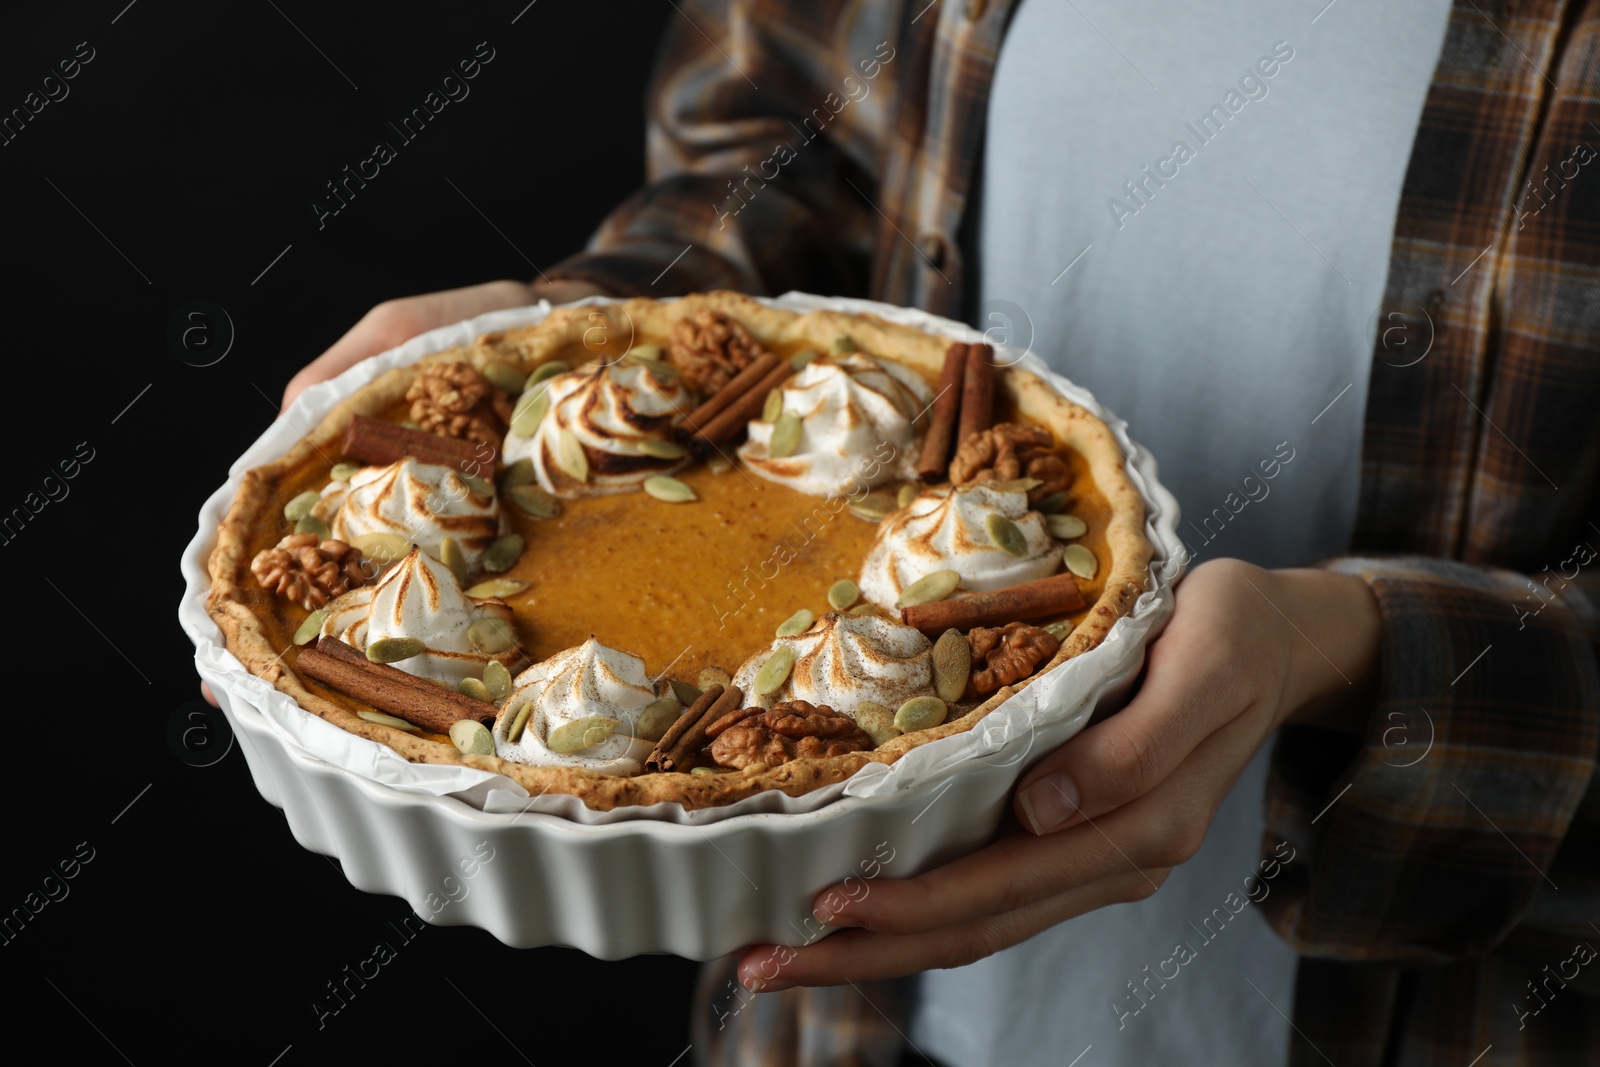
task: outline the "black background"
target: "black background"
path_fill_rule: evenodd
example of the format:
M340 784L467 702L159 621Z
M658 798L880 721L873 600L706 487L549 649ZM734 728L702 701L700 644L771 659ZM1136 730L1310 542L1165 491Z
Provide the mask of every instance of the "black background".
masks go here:
M308 4L301 0L249 0L241 4L107 0L65 10L11 9L0 38L0 113L9 113L85 41L95 57L0 152L7 273L11 454L0 467L0 513L9 513L86 442L94 457L3 549L13 604L11 734L0 914L10 914L84 843L94 856L32 920L0 943L15 1035L29 1032L80 1062L324 1063L358 1054L410 1064L442 1054L504 1062L571 1062L575 1038L606 1060L665 1067L687 1047L692 963L664 955L608 964L567 949L512 951L479 929L428 927L320 1030L310 1002L412 909L402 900L354 890L333 861L303 849L254 786L238 748L206 768L180 761L167 728L198 708L191 646L174 619L183 586L176 565L203 499L225 480L228 464L272 421L286 379L383 298L535 273L579 248L602 214L643 180L643 89L661 28L676 15L669 3ZM189 366L167 343L169 319L191 299L223 307L236 333L227 357L208 367ZM485 40L495 57L413 142L401 145L388 129ZM320 230L310 201L381 139L397 144L398 156ZM495 1020L515 1049L464 998Z

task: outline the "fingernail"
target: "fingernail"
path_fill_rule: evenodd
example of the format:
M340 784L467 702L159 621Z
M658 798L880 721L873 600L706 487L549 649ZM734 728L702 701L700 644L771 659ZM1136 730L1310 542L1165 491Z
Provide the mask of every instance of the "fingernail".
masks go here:
M858 927L862 925L860 921L847 914L831 912L820 906L814 910L813 915L818 921L825 925L840 928Z
M768 979L753 977L746 983L746 987L750 992L755 994L775 992L793 987L795 983L780 978Z
M1041 835L1057 830L1078 814L1078 790L1072 780L1063 772L1054 772L1040 779L1023 790L1019 796L1020 804L1034 834Z

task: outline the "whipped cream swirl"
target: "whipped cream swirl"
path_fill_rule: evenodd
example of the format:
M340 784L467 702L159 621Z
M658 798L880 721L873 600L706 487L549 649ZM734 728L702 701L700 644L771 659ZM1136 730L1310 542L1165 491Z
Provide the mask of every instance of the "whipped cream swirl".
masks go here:
M365 467L355 473L348 482L336 481L325 487L313 513L328 522L334 538L348 542L353 538L374 533L396 534L438 559L441 540L453 537L461 548L470 570L476 570L482 554L506 527L492 484L488 495L481 495L452 467L422 463L409 456L385 467Z
M879 360L862 352L818 357L782 386L784 410L801 418L801 437L793 454L776 459L769 454L774 423L757 420L749 424L749 439L739 450L740 457L758 474L809 495L824 496L865 491L865 487L914 476L916 428L913 421L926 413L933 400L932 390L915 371L889 360Z
M885 517L865 558L858 584L865 599L892 610L905 587L935 570L953 570L961 575L960 589L979 592L998 589L1049 576L1058 570L1064 548L1050 537L1042 514L1029 510L1025 491L1000 491L979 483L956 491L947 486L925 490L907 506ZM1019 558L1000 549L989 537L985 522L995 513L1013 521L1026 538L1027 553Z
M820 705L825 704L852 718L861 702L872 701L894 710L911 697L934 694L931 641L918 630L892 620L870 615L852 615L829 612L806 634L777 638L770 650L757 654L739 668L733 683L745 692L745 705L769 708L778 702L797 699ZM786 681L772 693L761 697L753 690L757 674L776 649L787 647L796 655L794 665Z
M627 776L640 773L655 743L632 736L638 713L657 698L640 657L604 646L591 636L583 645L562 652L521 672L515 679L515 688L505 701L493 729L497 755L515 762L538 765L582 767L605 774ZM556 753L546 743L552 730L570 721L595 716L607 717L621 721L609 737L594 746L575 753ZM531 701L534 708L517 743L507 742L507 732L521 705Z
M679 470L689 459L664 459L639 452L640 441L672 439L674 426L693 410L696 400L678 376L651 370L646 361L625 359L558 374L535 386L536 390L548 389L549 409L531 438L509 433L504 442L503 462L509 464L524 458L532 460L539 484L548 491L567 498L616 493L638 489L646 478ZM570 431L584 450L588 468L588 479L581 483L569 475L557 460L561 431Z
M390 664L414 676L430 679L452 687L467 677L481 677L486 664L494 658L510 665L520 653L514 648L492 655L479 651L468 637L468 628L477 620L492 616L511 624L512 615L509 606L498 600L478 601L464 594L450 569L416 547L409 554L390 569L377 584L354 589L329 604L321 633L363 650L373 641L386 637L410 637L422 640L427 648L422 654Z

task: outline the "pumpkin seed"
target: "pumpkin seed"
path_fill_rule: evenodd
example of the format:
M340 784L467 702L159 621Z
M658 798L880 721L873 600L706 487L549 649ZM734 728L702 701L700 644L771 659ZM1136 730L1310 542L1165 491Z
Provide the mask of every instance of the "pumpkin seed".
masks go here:
M896 603L897 608L903 608L941 601L948 597L960 585L961 575L953 570L943 569L933 571L913 582L904 589Z
M1068 619L1047 624L1042 628L1053 635L1059 640L1065 640L1073 628L1072 623Z
M530 389L556 375L567 372L571 369L570 365L564 361L558 360L550 360L537 367L528 377L523 387L524 391Z
M627 358L645 368L658 384L669 384L680 377L680 373L676 367L669 363L646 359L629 352Z
M530 518L539 519L548 519L557 517L562 513L563 507L560 500L536 484L514 485L506 490L506 495L518 510Z
M989 538L1000 550L1013 557L1024 558L1028 555L1029 547L1026 536L1016 523L1001 513L996 512L988 515L985 521L985 528Z
M331 534L331 530L327 523L314 515L306 515L298 520L293 528L296 533L311 533L322 539L327 539Z
M1048 515L1046 519L1047 529L1052 537L1059 540L1074 540L1086 534L1088 527L1085 521L1075 515Z
M501 599L521 593L529 587L529 583L520 579L500 577L488 579L473 586L466 590L466 595L475 599L497 598Z
M859 501L850 504L850 510L859 517L872 522L878 522L898 508L897 499L885 492L874 492L868 494Z
M417 637L380 637L367 645L366 656L369 661L381 664L393 663L414 657L426 651L426 643Z
M482 723L469 719L463 719L452 724L449 731L450 738L459 751L464 754L493 755L495 751L493 739L489 731Z
M1068 504L1070 496L1065 490L1051 493L1044 497L1033 508L1046 515L1053 515L1062 511Z
M769 456L776 458L784 458L794 455L799 445L803 427L799 416L792 412L782 412L774 422L769 445Z
M474 495L483 498L491 498L494 494L494 487L490 481L472 474L460 473L458 477Z
M935 687L939 697L949 704L960 700L966 689L970 674L972 661L970 645L960 631L952 628L946 631L935 643L932 656Z
M930 696L914 697L902 704L894 716L894 725L905 733L928 729L939 725L946 720L947 710L945 702L938 697Z
M508 363L495 361L487 364L483 369L483 374L498 388L513 395L520 394L524 388L527 375Z
M776 637L793 637L804 633L810 629L815 621L815 614L808 609L801 608L776 628Z
M582 444L570 429L563 428L557 433L555 459L558 467L570 477L579 482L586 482L589 474L589 465L586 452Z
M457 691L463 695L475 700L486 702L491 702L491 697L486 685L483 681L477 678L467 677L458 682Z
M1074 543L1066 547L1063 558L1066 568L1074 575L1085 580L1092 580L1097 572L1098 566L1096 558L1090 550L1082 545Z
M827 593L827 600L831 608L837 611L843 611L852 607L861 597L860 591L856 583L848 579L842 579L832 584Z
M492 573L501 573L510 569L521 555L525 542L521 536L513 533L502 536L492 543L484 553L480 562L485 570Z
M752 687L758 696L767 696L777 691L788 679L796 658L793 649L787 646L782 646L774 650L757 674Z
M765 399L761 420L768 423L775 423L782 413L784 404L784 396L781 388L772 388Z
M862 701L857 706L855 712L855 720L858 726L872 738L875 746L880 746L901 735L903 731L894 724L895 714L885 706L872 701Z
M516 461L506 466L500 477L500 484L503 490L508 490L514 486L536 483L537 475L531 459L525 458Z
M508 721L506 739L508 743L513 744L518 742L531 716L533 709L532 701L524 701L502 713L502 718Z
M731 461L720 455L715 455L706 461L706 467L708 471L714 475L718 475L726 473L733 469L733 465Z
M844 354L857 352L859 349L855 341L849 335L839 335L832 343L831 349L834 354Z
M408 539L398 534L379 532L355 536L350 539L350 544L362 553L363 557L381 565L397 562L410 553L412 545Z
M988 488L998 492L1028 492L1044 484L1042 480L1038 479L1025 477L1006 481L986 483Z
M310 515L312 507L320 500L320 493L315 490L308 490L296 496L286 503L283 509L284 517L290 521L297 521Z
M410 733L419 734L423 732L420 728L402 719L379 712L362 710L357 712L358 717L370 722L402 730Z
M401 421L400 424L404 428L412 430L420 431L422 428L419 423L414 420L408 418Z
M877 605L872 603L867 603L856 606L850 609L848 613L855 616L872 616L885 618L889 617L885 611Z
M512 676L508 668L498 660L492 660L485 666L482 676L482 681L490 699L495 700L501 700L509 694L513 686Z
M703 691L708 690L716 685L722 685L725 689L732 684L731 676L723 668L713 665L702 669L697 680L698 687Z
M790 357L790 362L797 371L802 370L813 361L819 357L820 353L815 348L806 348L797 352Z
M493 616L487 616L472 623L467 630L468 639L475 649L483 653L492 655L511 649L516 643L515 630L509 622Z
M514 409L509 425L510 432L517 436L531 439L550 408L550 399L547 387L541 387L533 391L524 393Z
M362 469L360 465L351 463L340 463L333 466L330 472L330 481L348 481Z
M644 480L643 487L646 493L658 500L669 503L679 503L695 501L699 498L689 486L675 478L664 475L655 475Z
M662 353L662 347L657 344L640 344L632 347L627 354L630 358L655 362L661 361Z
M620 723L617 719L600 716L586 716L563 724L550 730L545 746L551 751L560 754L571 754L593 747L606 740Z
M306 645L317 638L328 615L328 610L324 608L313 611L298 627L293 637L293 643L298 646Z
M899 508L908 507L920 494L922 486L918 483L908 483L900 487L897 496L897 503Z
M683 707L674 695L666 695L647 705L639 712L634 724L633 735L637 738L649 741L658 741L681 715Z
M441 562L450 569L459 584L464 584L468 574L468 565L464 554L459 544L454 538L446 537L440 540L439 549L439 557Z
M702 694L699 688L686 682L673 678L669 683L670 689L680 704L687 707L693 704Z
M702 776L711 775L719 775L725 772L720 768L705 766L697 766L690 769L689 774Z
M687 455L687 449L677 442L665 439L647 438L638 442L636 446L640 453L651 457L670 460L682 458Z

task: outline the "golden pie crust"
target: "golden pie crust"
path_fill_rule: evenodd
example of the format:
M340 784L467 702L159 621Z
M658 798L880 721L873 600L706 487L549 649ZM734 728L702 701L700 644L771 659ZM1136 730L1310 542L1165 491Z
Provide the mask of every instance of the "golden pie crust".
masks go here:
M691 809L724 805L769 789L796 796L847 778L869 762L892 763L913 747L964 731L1047 670L1098 645L1145 588L1152 549L1144 533L1144 504L1124 469L1125 459L1104 424L1033 374L1012 367L997 374L996 405L1052 429L1058 444L1077 452L1111 513L1104 530L1105 555L1095 581L1103 588L1051 660L1022 682L1003 688L966 713L935 728L903 735L871 751L793 761L763 770L714 774L656 773L621 778L580 768L531 766L491 756L461 755L455 747L362 719L346 706L309 689L292 668L297 651L275 649L246 592L253 535L260 523L281 527L279 482L318 457L338 456L346 424L354 413L380 417L400 402L422 365L464 359L481 369L493 361L509 362L525 372L584 341L587 332L603 328L642 337L667 338L678 320L710 307L738 319L765 345L782 350L803 345L826 350L839 335L849 335L864 352L902 362L936 377L950 340L868 314L823 310L800 313L766 306L740 293L718 291L667 302L636 298L609 305L559 308L539 324L484 335L471 345L430 355L414 364L390 370L340 403L280 460L249 470L220 528L209 565L212 587L206 607L225 635L227 647L250 672L268 681L308 711L352 733L386 744L411 762L462 764L510 777L536 795L548 792L572 794L595 810L669 802Z

